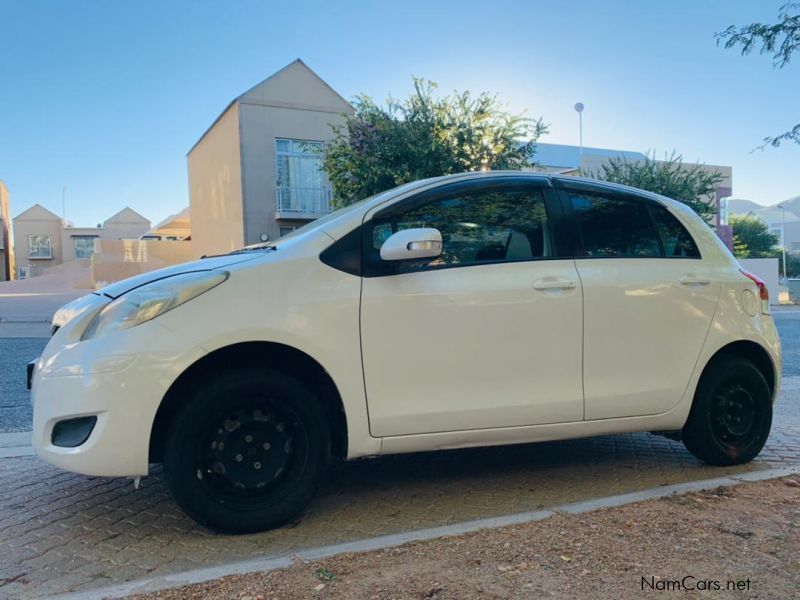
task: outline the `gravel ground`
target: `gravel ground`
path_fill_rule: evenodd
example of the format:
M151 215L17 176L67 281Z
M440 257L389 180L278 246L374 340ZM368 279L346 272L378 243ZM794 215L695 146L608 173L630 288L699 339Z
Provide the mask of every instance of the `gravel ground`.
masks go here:
M670 591L696 598L705 587L715 596L745 598L800 598L800 479L795 477L675 496L579 515L559 515L547 520L360 554L349 554L319 561L297 563L289 569L225 578L201 584L139 596L139 600L216 599L255 600L309 598L451 598L568 597L602 599L640 598L643 592Z

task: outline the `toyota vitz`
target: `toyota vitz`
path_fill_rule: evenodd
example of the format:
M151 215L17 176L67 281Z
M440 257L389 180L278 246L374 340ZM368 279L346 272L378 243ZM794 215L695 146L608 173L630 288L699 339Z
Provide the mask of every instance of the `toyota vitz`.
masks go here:
M41 357L31 365L35 449L44 460L68 470L95 476L145 476L151 463L163 463L166 481L180 506L199 523L223 532L252 532L279 526L305 508L331 460L461 447L520 443L637 431L659 432L681 440L697 458L714 465L731 465L753 460L767 440L780 381L780 347L764 282L743 270L706 223L682 203L636 189L572 177L515 172L492 172L455 175L409 183L334 212L277 241L145 274L111 285L63 307L53 316L53 335Z

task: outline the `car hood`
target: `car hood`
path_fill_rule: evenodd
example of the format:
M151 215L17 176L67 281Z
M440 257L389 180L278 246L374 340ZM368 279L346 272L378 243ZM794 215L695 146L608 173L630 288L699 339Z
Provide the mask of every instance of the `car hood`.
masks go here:
M257 258L270 250L262 250L244 253L216 256L176 265L145 273L113 283L96 291L95 293L114 299L134 289L161 279L186 273L208 271L219 269L243 263Z

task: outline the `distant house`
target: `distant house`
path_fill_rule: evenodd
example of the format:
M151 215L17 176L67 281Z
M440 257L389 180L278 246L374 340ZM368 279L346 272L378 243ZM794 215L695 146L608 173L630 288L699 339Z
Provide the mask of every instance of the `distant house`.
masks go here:
M101 239L136 239L150 229L151 225L150 221L129 207L126 207L102 223Z
M182 241L191 240L191 223L190 208L187 207L178 213L171 215L156 225L145 234L140 239L162 241Z
M63 221L60 217L39 204L36 204L13 219L17 258L17 273L20 278L28 277L40 274L43 269L74 260L91 258L94 251L94 243L96 239L136 239L150 229L150 221L131 209L126 207L96 227L75 227Z
M750 211L746 214L760 219L766 223L770 232L775 235L778 240L777 246L783 247L784 243L783 236L785 228L786 238L786 250L800 250L800 246L793 248L792 244L797 245L800 239L795 233L800 223L800 218L794 213L788 210L782 210L776 206L771 207L763 207L759 209Z
M343 124L345 114L353 114L353 107L306 65L298 59L233 100L189 151L188 160L193 246L197 255L227 252L246 245L279 238L297 227L330 211L331 187L321 167L324 144L333 138L331 124Z
M9 210L9 193L4 183L0 180L0 281L6 281L14 278L15 268L15 260L13 239L11 233L11 220Z
M728 201L728 211L730 215L743 215L758 218L766 224L770 232L775 235L778 241L776 247L784 247L784 232L785 234L785 249L790 252L800 252L800 218L796 211L800 210L800 197L795 197L771 206L763 206L748 200L732 199Z

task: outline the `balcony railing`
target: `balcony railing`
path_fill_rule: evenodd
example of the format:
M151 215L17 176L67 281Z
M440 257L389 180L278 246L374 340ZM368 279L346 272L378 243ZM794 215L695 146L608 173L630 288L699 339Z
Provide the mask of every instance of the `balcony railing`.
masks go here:
M298 213L322 215L330 212L331 190L327 188L319 188L299 187L280 186L276 187L278 213Z

